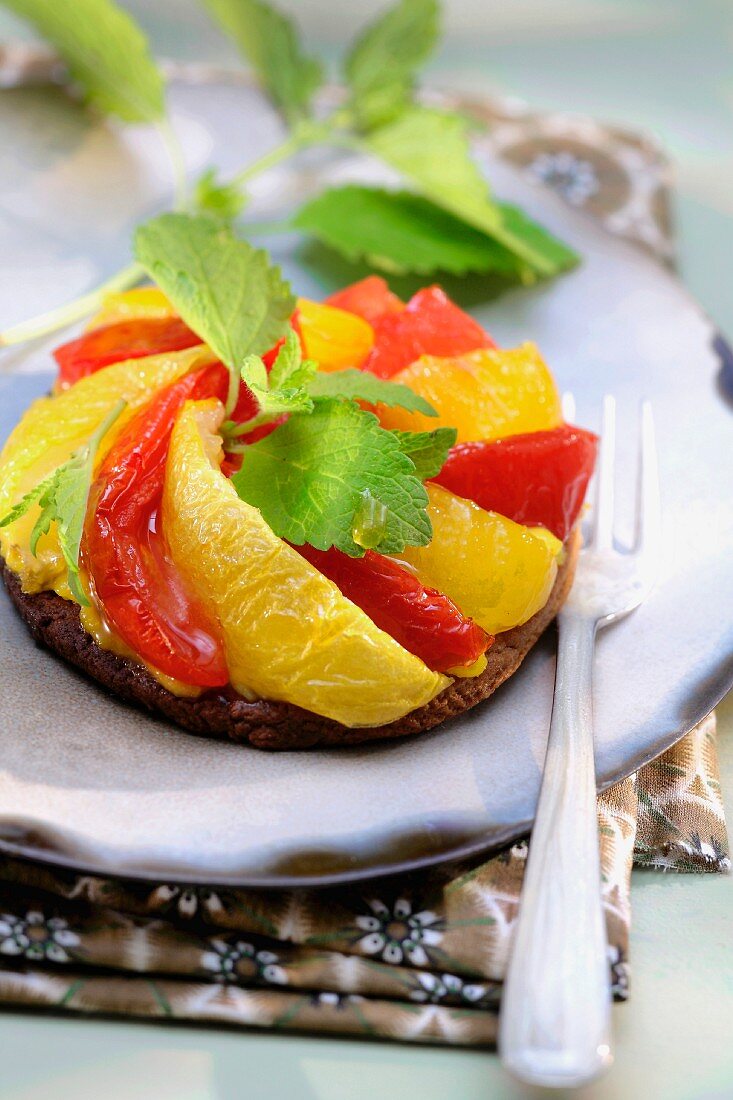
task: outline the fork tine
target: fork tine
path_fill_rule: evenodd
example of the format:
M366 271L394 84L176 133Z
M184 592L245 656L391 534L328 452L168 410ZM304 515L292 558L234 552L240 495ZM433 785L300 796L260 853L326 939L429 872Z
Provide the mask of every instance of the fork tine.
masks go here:
M611 395L605 395L603 403L603 413L599 461L596 476L595 496L591 537L590 542L595 550L601 551L613 548L613 531L614 509L616 401Z
M640 446L636 514L635 550L642 555L653 565L661 544L661 510L658 465L653 414L650 401L642 401L640 409Z
M563 418L567 423L572 423L575 421L576 409L576 404L574 394L569 391L563 393L561 402Z

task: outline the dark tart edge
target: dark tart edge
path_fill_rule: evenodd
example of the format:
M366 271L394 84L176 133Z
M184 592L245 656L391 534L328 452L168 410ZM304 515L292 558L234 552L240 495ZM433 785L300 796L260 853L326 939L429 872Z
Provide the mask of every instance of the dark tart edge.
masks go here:
M13 604L37 643L46 647L107 689L113 696L159 715L195 734L271 750L309 749L313 747L350 745L417 734L430 729L481 703L514 673L563 605L572 584L580 542L579 532L575 531L566 544L566 558L560 567L547 604L526 623L498 635L487 654L487 667L479 676L457 679L434 699L395 722L375 728L351 728L285 702L262 700L249 702L232 691L211 691L195 698L180 698L163 687L145 668L100 647L80 624L78 606L53 592L25 594L16 575L3 563L3 578Z

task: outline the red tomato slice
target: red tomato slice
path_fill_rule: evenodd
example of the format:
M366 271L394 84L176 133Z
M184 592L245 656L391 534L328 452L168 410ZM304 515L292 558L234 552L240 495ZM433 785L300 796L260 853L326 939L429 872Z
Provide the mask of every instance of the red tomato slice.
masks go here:
M385 315L402 312L405 308L405 303L391 291L383 278L373 275L340 290L326 298L326 304L360 316L372 325Z
M127 424L103 460L92 489L82 545L83 562L107 619L127 645L146 662L182 682L206 688L225 686L229 678L218 628L183 582L171 558L159 518L170 435L177 414L187 400L213 397L226 398L228 374L219 363L191 374L161 390Z
M496 347L495 343L480 325L453 303L438 286L433 286L419 291L411 298L402 312L385 314L375 324L375 343L362 368L387 379L423 355L446 357L464 354L482 347Z
M81 378L85 377L110 364L158 353L181 351L200 343L200 339L179 317L163 318L142 318L119 322L90 331L78 338L57 348L53 354L59 366L58 384L60 389L66 389Z
M435 480L451 492L473 501L486 510L495 511L519 523L530 526L544 526L564 542L578 517L595 464L598 440L594 433L569 425L551 430L516 435L493 441L461 443L452 448L443 469Z
M494 641L473 620L464 616L449 598L435 590L422 585L415 575L392 560L372 551L367 551L363 558L353 558L334 548L324 551L306 545L296 547L297 551L334 583L346 597L362 609L377 626L422 660L434 671L444 672L452 668L471 666Z

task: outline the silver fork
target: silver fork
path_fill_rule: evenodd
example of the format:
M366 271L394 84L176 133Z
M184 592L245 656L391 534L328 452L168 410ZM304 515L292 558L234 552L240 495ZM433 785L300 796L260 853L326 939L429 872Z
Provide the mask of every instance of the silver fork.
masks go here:
M631 553L620 553L614 546L615 400L606 396L590 538L581 550L574 586L558 618L559 639L553 710L540 794L509 967L503 992L499 1036L500 1055L507 1070L529 1084L571 1088L592 1080L612 1063L611 998L604 913L602 908L592 720L592 667L596 630L621 619L638 606L650 590L659 546L661 523L657 463L651 407L646 401L641 408L641 440L638 473L635 546Z

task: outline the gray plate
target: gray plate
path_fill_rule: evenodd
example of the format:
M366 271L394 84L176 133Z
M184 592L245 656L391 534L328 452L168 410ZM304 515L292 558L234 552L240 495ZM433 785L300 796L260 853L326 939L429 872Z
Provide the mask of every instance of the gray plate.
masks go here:
M197 739L114 701L45 651L36 650L4 598L1 603L3 686L0 731L0 848L86 870L162 879L274 886L334 882L370 876L493 848L526 832L533 817L551 705L554 656L551 635L536 647L518 674L487 704L440 729L400 743L347 750L272 755ZM627 538L632 516L635 415L641 396L653 399L658 423L665 529L659 588L641 610L600 638L595 695L598 774L604 787L663 751L709 711L733 680L733 462L733 422L725 394L725 373L710 324L676 280L632 247L614 238L501 164L487 165L497 192L520 203L583 253L582 267L547 287L515 291L486 306L474 286L474 313L504 346L532 338L539 343L562 385L577 394L579 422L594 427L604 391L618 395L621 419L620 499L626 506L619 536ZM132 224L156 208L166 192L165 168L154 137L136 128L118 134L93 124L61 94L21 88L0 95L0 117L8 139L0 166L0 255L13 260L0 274L0 322L4 325L50 307L87 288L125 259ZM173 102L193 169L214 158L227 169L245 163L277 140L277 122L246 86L177 86ZM299 292L320 298L344 273L304 264L295 237L271 243ZM48 375L30 374L1 386L3 436L31 398L48 386ZM306 187L323 165L306 160L299 175L272 177L258 204L262 217ZM38 350L14 362L22 370L48 370L48 357ZM328 169L348 176L348 164Z

